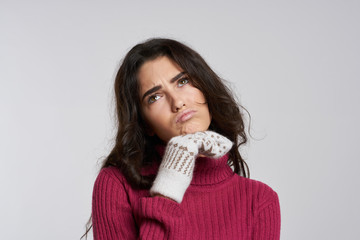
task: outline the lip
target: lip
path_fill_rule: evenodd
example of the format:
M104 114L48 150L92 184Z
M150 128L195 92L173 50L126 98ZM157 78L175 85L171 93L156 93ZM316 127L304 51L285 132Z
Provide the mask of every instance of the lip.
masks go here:
M175 119L175 123L181 123L186 121L192 118L193 116L196 112L195 110L189 109L187 110L185 110L179 113L178 114Z

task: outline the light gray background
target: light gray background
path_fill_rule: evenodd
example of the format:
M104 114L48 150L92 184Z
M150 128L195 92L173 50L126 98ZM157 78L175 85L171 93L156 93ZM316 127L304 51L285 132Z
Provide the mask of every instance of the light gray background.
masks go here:
M114 134L112 88L114 76L122 57L135 44L150 37L171 37L187 43L201 54L218 74L231 82L242 103L252 114L251 130L254 137L244 151L251 169L251 177L266 183L279 193L282 215L281 239L356 239L360 234L359 153L360 117L359 106L360 26L360 1L299 1L172 1L9 1L0 0L0 152L1 156L0 179L0 231L2 239L79 239L90 214L92 189L101 161L109 152Z

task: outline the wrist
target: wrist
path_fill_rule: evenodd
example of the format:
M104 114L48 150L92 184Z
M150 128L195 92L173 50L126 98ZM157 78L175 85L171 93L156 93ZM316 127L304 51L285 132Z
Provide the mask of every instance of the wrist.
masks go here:
M164 196L173 200L179 203L181 202L186 191L186 190L190 184L192 177L192 173L191 176L180 174L176 171L171 170L166 168L161 168L158 173L150 190L151 196L160 195Z

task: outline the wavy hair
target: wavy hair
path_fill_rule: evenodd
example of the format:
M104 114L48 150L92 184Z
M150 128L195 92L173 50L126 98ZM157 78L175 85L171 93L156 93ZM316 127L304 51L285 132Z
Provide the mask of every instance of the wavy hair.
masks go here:
M228 165L232 166L235 173L245 177L249 177L249 169L239 151L239 147L247 142L247 138L242 109L250 116L247 110L235 101L233 94L220 78L208 65L205 61L198 53L187 46L177 41L170 39L154 38L138 44L131 49L124 58L116 76L114 85L116 102L117 126L117 133L114 147L103 163L102 168L110 166L115 166L120 170L131 185L136 188L150 188L155 176L142 176L141 169L146 165L151 164L155 159L159 159L155 150L156 145L161 144L161 140L156 136L149 136L147 133L147 126L141 112L138 75L139 70L144 63L162 56L166 56L183 69L188 75L192 84L202 92L208 104L209 111L212 117L209 129L229 138L234 144L229 153ZM90 226L86 233L90 230Z

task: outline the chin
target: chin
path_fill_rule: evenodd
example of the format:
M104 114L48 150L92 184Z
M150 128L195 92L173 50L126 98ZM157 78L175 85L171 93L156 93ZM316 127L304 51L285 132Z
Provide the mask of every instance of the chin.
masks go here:
M181 133L182 135L189 134L201 131L205 131L209 128L204 126L203 126L199 124L188 124L186 125L181 129Z

